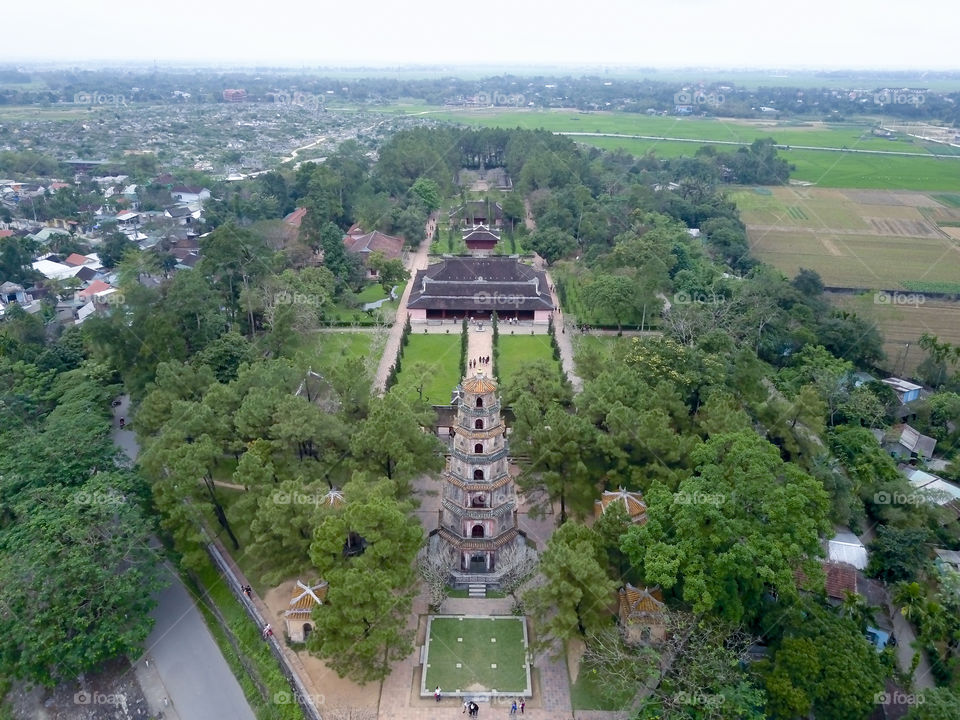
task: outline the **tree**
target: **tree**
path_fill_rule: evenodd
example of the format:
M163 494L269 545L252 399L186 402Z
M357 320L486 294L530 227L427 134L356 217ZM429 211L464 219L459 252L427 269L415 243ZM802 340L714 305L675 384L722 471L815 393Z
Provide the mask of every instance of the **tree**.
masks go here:
M433 179L421 176L415 181L410 190L412 194L418 197L429 214L440 207L441 197L439 186Z
M408 654L412 637L406 626L415 590L416 575L413 565L422 537L421 525L409 515L409 507L395 500L396 490L386 485L373 490L365 498L363 489L351 483L344 490L348 504L317 527L310 548L310 557L314 566L330 586L324 603L314 610L315 632L310 635L308 647L342 677L347 676L361 684L382 679L389 673L391 664ZM344 552L351 537L355 539L355 546L363 550L357 554Z
M621 275L599 275L583 290L583 301L596 313L601 316L613 316L620 330L624 318L634 316L636 312L636 300L639 294L639 289L636 283L630 279Z
M378 273L378 279L383 288L389 293L393 287L407 280L410 275L399 258L391 259L386 259L381 251L376 251L370 254L368 261L368 267Z
M422 428L430 425L429 419L398 391L391 391L383 397L371 400L369 416L362 422L354 433L350 445L351 453L358 468L372 472L398 482L401 489L408 489L406 484L414 475L431 470L439 470L442 466L441 444L432 433L423 432Z
M597 496L599 481L605 469L605 459L599 445L597 430L588 420L567 410L555 403L543 408L532 397L521 397L514 406L516 418L511 439L511 448L514 453L527 456L518 484L532 505L530 513L543 515L550 511L554 502L558 503L560 511L558 521L561 525L567 520L568 510L577 517L586 517L592 510L593 503Z
M572 391L564 377L557 372L555 363L545 360L535 360L520 367L504 385L502 390L503 402L510 407L526 396L541 407L546 407L553 403L568 405L572 400Z
M876 705L875 695L883 690L885 673L879 655L852 619L836 616L832 611L807 600L802 605L802 614L795 614L795 621L790 623L771 661L764 661L758 667L768 695L768 711L771 717L787 719L809 715L811 708L818 720L862 720L868 717Z
M803 294L809 297L816 297L822 295L824 286L821 277L816 271L804 268L800 268L797 274L792 281L793 286Z
M945 687L935 687L922 690L922 695L923 701L914 705L904 717L904 720L943 720L950 718L960 717L960 691Z
M543 257L549 264L573 252L577 245L575 239L569 234L555 227L549 227L536 229L524 242L524 246Z
M161 587L157 561L148 545L149 526L138 507L130 477L117 471L96 474L81 487L50 486L26 491L5 507L6 522L0 532L0 641L0 674L49 685L98 669L107 660L127 654L138 655L153 623L148 614L154 604L153 593Z
M681 597L692 605L694 612L714 612L734 622L755 617L765 593L774 589L783 599L797 598L794 570L802 565L812 570L811 560L820 555L819 535L829 530L827 519L828 499L822 485L791 463L785 463L774 446L750 431L713 436L693 452L696 473L680 483L676 495L656 481L648 493L648 523L630 528L624 537L622 548L645 581L667 588L677 587Z
M867 570L868 575L879 578L889 583L913 580L929 561L929 550L928 543L931 539L931 533L926 528L904 529L883 525L878 525L876 538L870 543L870 558Z
M611 619L609 606L613 600L616 585L606 574L606 561L597 536L591 529L578 523L566 523L553 533L541 558L541 567L545 583L529 591L524 597L525 604L538 619L540 632L552 640L565 640L578 635L584 638L589 632L598 630Z

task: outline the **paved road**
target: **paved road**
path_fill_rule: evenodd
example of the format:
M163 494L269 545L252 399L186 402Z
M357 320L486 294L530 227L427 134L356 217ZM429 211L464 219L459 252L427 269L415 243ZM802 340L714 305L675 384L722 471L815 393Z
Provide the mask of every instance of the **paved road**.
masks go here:
M158 605L152 613L157 622L147 641L147 650L180 718L184 720L210 720L214 718L229 718L233 720L256 720L245 698L239 684L229 668L196 606L183 584L176 578L160 595Z
M166 691L176 716L183 720L210 720L214 718L229 718L233 720L256 720L238 683L186 588L172 568L169 573L170 585L158 595L158 603L151 614L156 623L147 641L144 655L137 663L150 660ZM129 398L123 397L120 406L114 408L113 440L132 460L136 459L139 449L134 432L119 429L119 417L128 417Z
M374 380L373 388L377 393L382 394L386 391L386 383L390 370L394 363L400 348L400 341L407 316L407 304L417 270L427 268L429 263L429 250L432 239L437 227L437 218L435 213L428 219L425 230L425 236L416 252L408 256L405 268L409 271L411 281L407 283L399 302L394 323L387 340Z

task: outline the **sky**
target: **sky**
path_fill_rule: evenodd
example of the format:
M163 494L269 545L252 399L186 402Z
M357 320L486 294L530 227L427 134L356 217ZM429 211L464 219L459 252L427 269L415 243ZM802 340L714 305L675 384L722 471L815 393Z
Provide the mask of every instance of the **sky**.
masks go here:
M21 2L7 3L0 13L0 63L51 61L119 61L209 65L256 65L310 67L388 67L413 64L454 66L509 65L524 67L543 65L653 67L860 69L960 69L956 35L960 20L960 1L927 0L919 5L895 6L876 0L810 0L787 2L768 0L603 0L493 0L467 3L442 0L332 2L328 0L282 0L270 4L248 0L203 0L189 4L119 3L102 0L49 0L41 6Z

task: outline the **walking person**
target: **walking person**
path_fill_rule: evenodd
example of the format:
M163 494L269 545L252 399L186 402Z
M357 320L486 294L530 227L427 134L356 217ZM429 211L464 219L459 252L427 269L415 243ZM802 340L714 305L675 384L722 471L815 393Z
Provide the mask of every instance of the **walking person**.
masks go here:
M511 706L509 715L515 715L517 712L518 706L516 700L514 699Z
M525 704L525 700L523 699L522 698L519 706L520 710L520 714L524 713Z
M439 685L436 688L434 693L435 701L439 703L441 700L441 689Z
M469 708L470 703L466 700L464 700L462 714L466 714Z

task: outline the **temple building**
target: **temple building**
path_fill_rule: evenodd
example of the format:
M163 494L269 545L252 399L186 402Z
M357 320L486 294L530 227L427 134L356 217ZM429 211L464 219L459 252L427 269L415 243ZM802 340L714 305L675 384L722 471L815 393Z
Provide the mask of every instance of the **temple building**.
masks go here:
M477 225L463 231L463 239L467 249L473 252L488 252L493 250L501 240L501 232L497 229L492 229L484 225Z
M509 473L505 435L496 383L481 372L463 382L452 446L442 478L443 486L438 528L430 534L434 552L454 552L454 566L451 571L451 585L464 586L480 582L488 586L496 586L520 547L525 548L525 539L517 524L517 502L514 481Z
M545 273L510 257L450 257L423 270L419 270L413 280L407 307L411 320L452 319L489 319L495 310L500 319L515 319L548 324L554 308Z
M288 609L283 614L288 636L292 642L305 642L312 629L312 614L315 607L322 605L329 585L324 581L309 585L298 579L293 589Z

